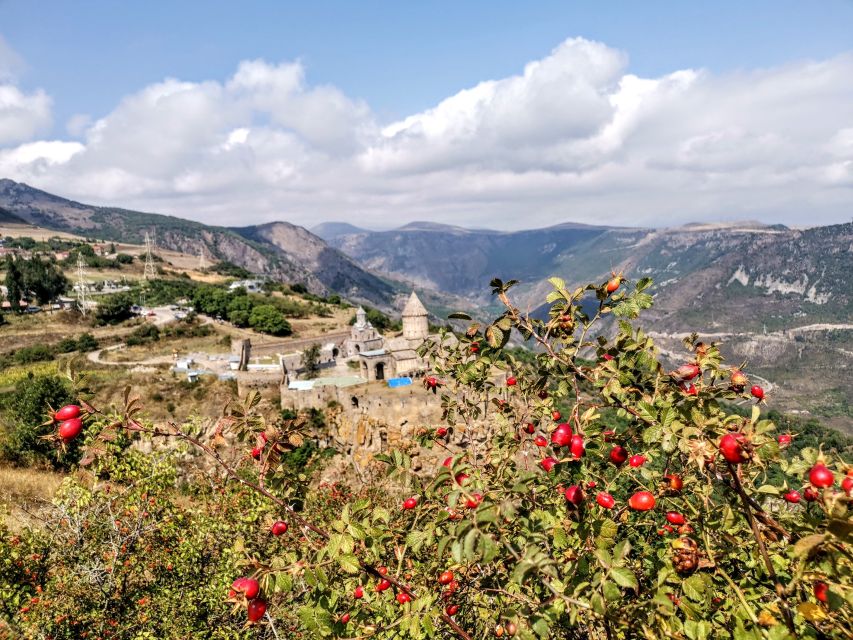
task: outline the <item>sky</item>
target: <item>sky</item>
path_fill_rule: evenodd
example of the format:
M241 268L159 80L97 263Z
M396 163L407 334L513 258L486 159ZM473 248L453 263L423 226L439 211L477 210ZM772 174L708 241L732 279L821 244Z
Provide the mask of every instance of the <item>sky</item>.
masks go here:
M79 201L171 214L226 226L285 220L309 227L324 221L343 221L369 228L388 228L416 220L501 229L539 227L571 221L600 224L673 226L695 221L758 220L800 226L850 221L853 212L853 1L695 3L649 2L330 2L113 1L0 0L0 175Z

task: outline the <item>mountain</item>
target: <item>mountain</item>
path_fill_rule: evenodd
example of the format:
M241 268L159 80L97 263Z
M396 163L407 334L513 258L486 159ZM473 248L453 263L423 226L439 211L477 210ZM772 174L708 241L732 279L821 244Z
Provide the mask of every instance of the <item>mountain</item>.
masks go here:
M712 328L728 321L748 322L752 328L760 327L771 318L775 327L805 316L815 321L833 321L850 317L853 282L847 275L851 263L852 223L802 230L747 222L731 224L692 224L666 229L652 229L563 224L541 229L507 232L415 222L391 231L361 231L332 237L328 242L368 268L488 305L488 281L494 277L520 279L517 296L524 305L541 301L549 288L547 277L558 275L574 285L604 279L614 270L632 278L650 276L655 280L656 319L672 330L689 325ZM743 304L750 305L750 313L744 313Z
M301 282L318 294L337 292L345 297L387 308L395 291L388 282L364 270L350 258L325 243L322 239L302 228L285 223L235 229L211 226L177 217L110 207L92 206L63 198L8 179L0 179L0 208L28 223L55 230L106 240L142 243L147 232L154 240L157 247L194 254L204 251L205 255L237 264L255 273L268 275L287 282Z
M340 222L329 222L325 223L321 223L311 228L311 232L328 242L340 236L366 232L367 231L348 223Z
M26 224L26 221L19 217L15 215L11 212L1 207L0 208L0 223L13 224Z
M641 320L673 364L686 356L681 341L690 331L697 330L704 339L719 341L729 362L748 362L750 371L767 387L773 408L817 414L828 424L853 434L853 279L849 276L853 262L853 223L799 230L747 222L734 224L690 224L667 229L618 228L565 224L542 229L506 232L417 223L389 231L346 234L332 238L329 242L368 268L467 298L470 306L487 315L497 310L487 285L492 277L521 280L512 296L518 306L540 316L548 313L543 301L551 287L546 278L559 275L571 285L605 280L612 271L623 272L632 280L647 276L654 280L655 305Z

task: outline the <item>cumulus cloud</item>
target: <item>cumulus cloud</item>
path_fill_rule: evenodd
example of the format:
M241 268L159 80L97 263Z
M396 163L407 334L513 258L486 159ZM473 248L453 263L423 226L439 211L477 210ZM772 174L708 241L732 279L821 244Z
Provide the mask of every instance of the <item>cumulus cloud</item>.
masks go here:
M380 122L369 106L331 86L310 85L301 62L244 61L226 81L164 80L123 98L111 112L93 121L81 116L68 125L79 142L34 140L36 133L50 121L50 100L41 92L26 95L9 82L0 86L0 174L78 199L165 212L220 224L243 224L283 219L310 226L323 220L345 219L365 226L388 227L416 219L507 228L554 224L570 220L611 224L678 224L686 221L755 218L798 225L848 220L853 191L853 54L765 69L718 74L699 69L678 69L656 78L631 75L627 55L601 43L572 38L512 76L482 82L396 122Z

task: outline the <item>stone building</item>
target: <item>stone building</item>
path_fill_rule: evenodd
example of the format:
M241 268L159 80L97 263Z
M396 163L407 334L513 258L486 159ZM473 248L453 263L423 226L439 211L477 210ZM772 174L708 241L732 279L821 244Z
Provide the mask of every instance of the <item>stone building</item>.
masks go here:
M356 324L353 328L352 339L347 343L353 345L352 350L348 347L348 352L355 351L359 356L361 376L368 381L374 381L417 374L426 370L427 362L418 356L417 350L430 336L427 310L413 291L402 312L403 331L401 336L390 338L383 337L367 321L363 310L359 309Z

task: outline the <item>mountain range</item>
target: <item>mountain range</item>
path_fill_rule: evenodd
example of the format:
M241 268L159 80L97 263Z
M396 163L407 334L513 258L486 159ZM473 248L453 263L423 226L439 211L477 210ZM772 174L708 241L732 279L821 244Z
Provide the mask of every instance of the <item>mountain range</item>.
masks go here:
M258 274L266 274L286 282L301 282L320 295L335 292L354 300L385 307L401 287L363 269L350 258L304 228L285 222L277 222L265 225L233 228L211 226L177 217L110 207L93 206L66 199L8 179L0 179L0 207L5 213L37 226L105 240L142 243L147 232L158 247L196 255L202 252L208 257L231 262Z
M519 306L541 314L550 276L560 276L572 286L607 279L611 273L623 273L631 279L647 276L654 280L655 305L640 321L674 363L685 356L680 339L693 329L709 339L722 341L729 362L747 362L769 389L776 408L817 413L828 423L853 433L853 288L853 223L803 229L749 222L722 224L693 223L659 229L566 223L539 229L503 231L420 222L385 231L370 231L345 222L326 222L309 230L283 221L244 227L214 227L176 217L79 203L9 180L0 180L0 222L20 219L34 225L100 239L141 243L146 232L154 236L159 247L228 261L287 282L302 282L317 294L336 292L354 301L394 311L403 292L414 287L437 319L460 308L485 318L497 309L487 286L492 277L520 280L512 295Z

